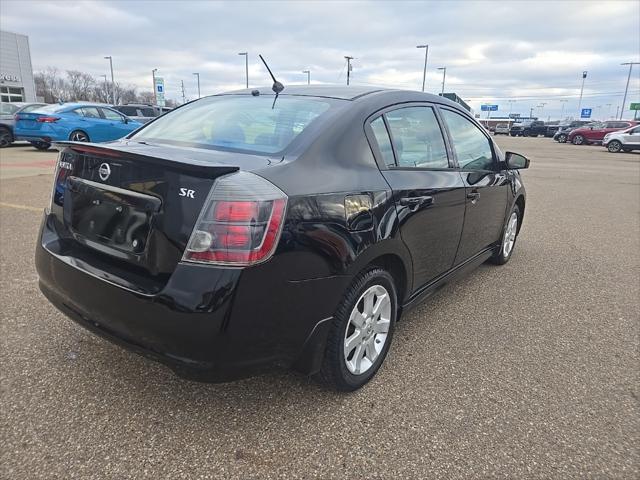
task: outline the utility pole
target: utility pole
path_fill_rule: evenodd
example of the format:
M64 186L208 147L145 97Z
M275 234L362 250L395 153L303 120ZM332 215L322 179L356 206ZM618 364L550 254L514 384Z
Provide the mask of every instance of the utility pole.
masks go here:
M154 102L154 106L157 106L157 97L156 88L155 73L158 69L156 68L152 70L152 87Z
M352 68L351 65L351 60L353 60L355 58L351 56L346 56L344 57L347 61L347 85L351 84L350 83L350 73Z
M578 118L582 117L581 116L581 105L585 80L587 77L588 72L583 70L582 75L582 80L578 109Z
M186 103L185 95L184 82L185 81L181 80L181 84L182 94L183 104Z
M562 122L563 118L563 115L565 104L566 103L569 101L565 99L562 100L560 100L561 104L561 112L560 119Z
M423 92L425 91L426 73L427 65L428 53L429 45L419 45L415 47L419 49L424 48L425 50L424 68L423 70L422 91Z
M201 98L200 85L200 74L198 73L193 73L197 78L197 82L198 98Z
M245 69L246 87L248 90L249 86L248 67L248 52L241 52L237 54L241 56L245 56Z
M442 70L443 72L442 88L441 93L443 94L445 89L446 71L446 67L438 67L437 70Z
M112 91L112 104L116 106L116 96L115 89L114 74L113 67L112 56L105 56L104 59L108 59L110 64L111 77Z
M627 80L626 85L623 101L619 119L622 120L624 113L625 109L625 105L628 91L631 75L633 65L640 65L640 62L626 62L621 64L622 65L629 65L629 71ZM635 115L634 113L634 117L635 119Z
M301 72L307 74L307 84L310 85L310 72L311 74L310 70L305 70Z

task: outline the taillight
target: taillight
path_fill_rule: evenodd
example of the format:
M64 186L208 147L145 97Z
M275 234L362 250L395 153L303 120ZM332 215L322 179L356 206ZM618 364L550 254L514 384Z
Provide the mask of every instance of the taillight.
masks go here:
M282 229L287 201L287 196L278 188L263 178L251 173L240 171L220 178L216 180L202 209L183 256L183 260L200 263L239 266L253 265L268 260L275 250Z
M36 121L39 123L52 123L56 122L60 119L59 117L47 116L40 116L42 117L37 117Z

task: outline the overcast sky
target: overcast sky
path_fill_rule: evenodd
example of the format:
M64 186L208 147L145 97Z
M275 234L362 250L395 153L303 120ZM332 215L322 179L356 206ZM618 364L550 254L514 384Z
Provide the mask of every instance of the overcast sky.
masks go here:
M370 84L407 89L421 89L424 50L415 49L418 44L430 44L427 72L427 91L439 93L443 74L435 68L447 66L445 91L456 92L478 112L482 103L498 103L500 113L529 113L529 109L545 102L542 118L559 116L565 98L565 112L576 113L583 69L588 71L582 107L593 107L595 116L613 115L622 101L628 70L619 63L640 60L640 1L512 1L490 2L473 1L409 2L312 2L106 1L84 2L69 1L1 0L0 28L29 35L34 70L41 70L48 66L85 71L98 76L109 72L105 55L113 55L116 81L151 91L151 71L154 67L165 80L167 97L181 100L180 81L184 80L187 98L198 96L193 72L200 72L202 95L244 87L244 58L236 54L248 50L250 86L271 84L257 56L261 52L284 85L307 82L302 70L310 69L313 83L345 83L345 55L354 55L352 84ZM634 66L627 102L640 100L640 66Z

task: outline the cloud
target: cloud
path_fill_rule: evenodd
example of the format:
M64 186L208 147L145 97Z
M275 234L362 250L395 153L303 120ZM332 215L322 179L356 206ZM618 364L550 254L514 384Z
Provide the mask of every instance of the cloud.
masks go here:
M628 70L619 63L638 60L640 3L635 1L607 2L561 2L495 2L491 1L423 2L380 1L364 2L305 2L107 1L26 1L2 0L1 28L28 34L36 70L49 66L87 71L97 76L108 72L104 55L113 55L116 80L149 90L153 67L164 77L168 96L180 100L182 80L189 98L197 94L194 73L199 71L203 95L244 87L244 59L236 53L250 51L250 84L268 85L268 77L256 54L263 53L283 83L305 83L306 77L301 70L310 69L313 83L345 82L345 55L355 56L352 83L375 84L397 88L421 88L424 51L414 47L427 42L430 46L426 89L439 93L443 74L436 67L447 66L446 90L455 91L477 108L485 101L500 104L501 111L510 107L525 113L539 102L546 101L545 112L553 116L561 111L560 95L568 96L564 111L576 110L582 70L590 71L585 87L585 99L592 105L620 104ZM631 101L640 97L640 67L631 82ZM509 105L506 97L518 97L517 103Z

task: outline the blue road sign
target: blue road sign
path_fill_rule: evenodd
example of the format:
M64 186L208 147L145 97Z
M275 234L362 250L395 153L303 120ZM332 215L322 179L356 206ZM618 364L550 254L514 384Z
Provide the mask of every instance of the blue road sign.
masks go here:
M497 111L498 109L498 105L481 105L481 111Z
M590 108L584 108L582 109L581 110L581 118L590 118L592 113L592 109Z

